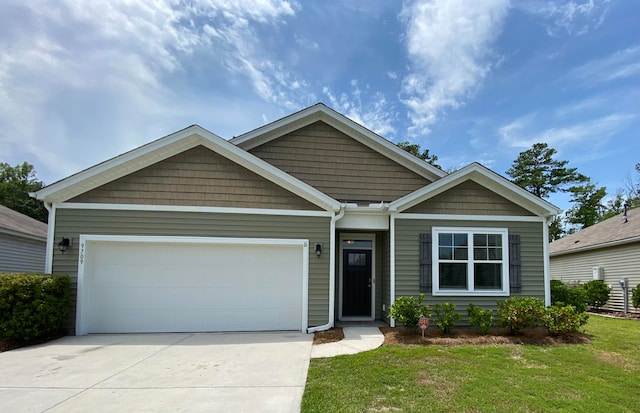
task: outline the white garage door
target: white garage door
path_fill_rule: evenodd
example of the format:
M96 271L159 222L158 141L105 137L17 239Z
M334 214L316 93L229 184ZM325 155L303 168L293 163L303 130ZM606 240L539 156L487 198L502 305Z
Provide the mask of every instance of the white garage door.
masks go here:
M79 277L77 333L169 332L242 331L273 330L300 330L306 327L305 300L307 243L300 240L256 240L194 239L119 238L99 237L93 240L83 236Z

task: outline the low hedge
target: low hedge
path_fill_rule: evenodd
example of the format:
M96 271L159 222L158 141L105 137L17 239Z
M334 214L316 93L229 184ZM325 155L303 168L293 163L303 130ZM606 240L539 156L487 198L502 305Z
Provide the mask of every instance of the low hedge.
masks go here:
M0 338L14 342L26 342L56 335L61 333L61 325L68 313L70 304L70 282L68 276L39 274L14 273L12 274L0 274Z

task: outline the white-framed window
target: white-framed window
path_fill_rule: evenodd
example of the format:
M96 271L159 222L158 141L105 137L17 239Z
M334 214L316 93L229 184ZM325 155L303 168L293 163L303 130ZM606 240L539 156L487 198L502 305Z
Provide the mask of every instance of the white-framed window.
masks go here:
M433 295L469 295L504 296L509 294L509 245L508 230L504 228L471 228L449 227L434 227L432 232L433 288Z

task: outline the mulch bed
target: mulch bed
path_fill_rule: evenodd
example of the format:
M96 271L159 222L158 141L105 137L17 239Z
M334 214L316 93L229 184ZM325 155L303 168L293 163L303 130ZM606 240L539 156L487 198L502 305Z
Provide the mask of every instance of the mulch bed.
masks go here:
M335 342L342 340L344 337L343 329L340 327L335 327L325 331L314 332L314 338L313 343L314 345Z
M545 329L537 329L525 331L522 335L509 335L506 329L492 329L488 335L482 335L477 330L469 329L462 329L454 330L450 335L443 335L439 329L426 329L423 339L421 330L401 328L381 327L380 329L385 336L384 345L440 345L445 346L468 345L526 344L541 345L578 344L588 344L592 339L584 333L576 333L551 337Z
M596 309L592 308L587 312L609 317L618 318L635 319L640 320L640 312L634 309L628 313L613 311L608 310L604 309Z

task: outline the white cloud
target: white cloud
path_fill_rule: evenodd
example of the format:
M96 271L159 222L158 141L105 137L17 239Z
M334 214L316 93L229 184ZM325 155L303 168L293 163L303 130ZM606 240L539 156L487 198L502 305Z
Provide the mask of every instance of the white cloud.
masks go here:
M555 149L577 144L601 145L606 142L609 137L638 118L637 115L626 113L616 113L586 120L563 126L552 127L541 130L537 128L534 121L539 117L534 113L517 119L498 128L498 132L502 145L513 148L529 148L535 143L544 142ZM537 123L546 123L541 120Z
M314 51L318 50L320 46L317 42L311 40L299 34L296 34L294 38L296 43L297 44L302 47L306 49Z
M635 47L619 50L603 58L590 61L572 70L571 75L578 79L589 83L606 82L640 75L640 45Z
M518 7L528 13L542 17L548 36L554 36L561 32L579 36L598 28L602 25L610 7L610 0L556 1L550 1L530 0L528 1L519 1L514 3L514 7Z
M414 135L430 133L429 127L435 123L446 109L459 107L474 93L499 58L494 56L491 50L491 46L500 33L508 8L508 0L491 0L472 2L461 0L433 0L413 3L404 9L402 14L406 20L406 45L411 64L411 72L403 80L402 89L403 101L409 109L412 126L409 132Z
M391 139L395 133L394 123L396 114L392 104L388 101L382 93L378 92L365 101L371 103L363 103L362 92L357 81L352 79L351 84L352 89L350 94L344 93L337 95L327 86L323 87L322 93L329 99L331 107L358 123L364 126L387 139Z
M0 149L5 161L12 159L28 161L58 174L69 174L98 161L136 146L175 127L172 123L179 119L192 96L177 95L169 79L181 77L194 54L204 55L209 61L207 67L213 78L218 71L228 70L242 77L261 98L279 107L291 107L300 96L308 96L303 91L305 82L292 76L282 65L264 52L254 31L256 25L278 25L295 14L296 4L277 0L246 1L200 0L186 4L172 0L145 2L110 0L95 0L88 6L86 2L75 0L21 2L8 0L0 13ZM84 156L71 156L72 152L85 150Z

